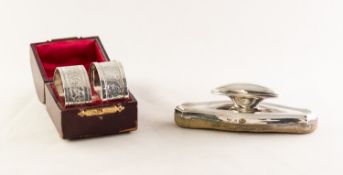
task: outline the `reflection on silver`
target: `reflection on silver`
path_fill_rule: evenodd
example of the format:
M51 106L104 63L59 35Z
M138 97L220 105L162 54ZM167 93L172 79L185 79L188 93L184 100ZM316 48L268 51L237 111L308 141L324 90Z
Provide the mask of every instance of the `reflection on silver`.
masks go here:
M54 84L58 93L59 96L63 99L65 106L75 105L88 103L91 102L91 89L89 81L87 72L83 66L79 65L75 66L70 66L60 67L56 68L54 75Z
M91 68L91 82L93 87L95 91L103 101L111 100L113 99L128 98L128 92L126 80L123 68L121 63L117 61L112 61L108 62L104 62L98 63L96 62L92 63Z
M196 103L187 103L177 106L175 110L175 121L179 126L189 128L196 128L211 129L231 131L266 132L302 133L309 133L315 130L317 125L317 117L308 110L289 107L267 103L260 103L263 99L278 96L273 91L262 86L251 84L230 84L215 89L212 93L225 95L231 98L232 101L220 101Z

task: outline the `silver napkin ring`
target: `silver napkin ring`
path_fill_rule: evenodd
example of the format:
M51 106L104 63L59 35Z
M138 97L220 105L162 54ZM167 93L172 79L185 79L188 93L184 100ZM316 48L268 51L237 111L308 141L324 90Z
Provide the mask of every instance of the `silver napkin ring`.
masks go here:
M128 98L129 95L125 76L123 68L121 63L117 61L112 61L108 62L104 62L98 63L96 62L92 63L90 70L91 84L95 91L98 95L102 101L106 101L115 99Z
M65 106L75 105L89 103L91 102L91 89L87 72L84 66L78 65L76 66L70 66L60 67L56 68L53 81L59 96L63 99Z

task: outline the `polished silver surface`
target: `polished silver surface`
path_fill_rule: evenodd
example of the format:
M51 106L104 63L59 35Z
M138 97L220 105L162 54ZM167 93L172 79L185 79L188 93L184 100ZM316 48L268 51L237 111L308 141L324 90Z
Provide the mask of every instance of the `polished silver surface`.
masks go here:
M121 63L117 61L111 61L109 62L104 62L98 63L96 62L92 63L91 68L91 82L93 87L95 91L101 99L101 100L105 101L114 99L127 98L129 97L126 80L123 68Z
M231 131L267 132L303 133L309 133L315 130L317 123L317 117L308 110L267 103L259 103L264 99L270 97L276 97L277 95L271 90L262 86L251 84L231 84L220 87L213 90L213 93L218 94L225 95L231 98L233 101L222 101L193 103L187 103L177 106L175 110L175 120L178 125L182 127L211 129Z
M87 72L83 66L79 65L75 66L70 66L60 67L56 68L54 75L54 84L58 93L59 96L63 99L64 103L65 106L76 105L90 103L91 101L91 89Z
M237 83L233 84L230 84L216 88L216 89L212 90L212 93L220 95L224 95L230 97L233 103L232 109L243 112L254 112L256 109L256 105L266 98L277 97L277 94L270 89L269 88L258 85L245 83Z

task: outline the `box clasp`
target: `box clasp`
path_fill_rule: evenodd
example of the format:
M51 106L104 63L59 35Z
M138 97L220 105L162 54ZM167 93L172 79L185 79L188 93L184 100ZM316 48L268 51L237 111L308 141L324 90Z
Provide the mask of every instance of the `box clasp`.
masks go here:
M85 109L79 111L78 116L83 117L90 117L104 115L106 114L119 113L126 109L125 108L124 106L120 104L121 105L116 105L109 107L97 108L89 109Z

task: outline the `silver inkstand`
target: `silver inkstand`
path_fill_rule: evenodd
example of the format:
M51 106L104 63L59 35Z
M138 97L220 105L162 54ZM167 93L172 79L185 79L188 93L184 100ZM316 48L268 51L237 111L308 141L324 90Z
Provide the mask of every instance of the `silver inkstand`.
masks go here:
M217 88L212 91L215 94L228 96L231 100L225 101L202 102L196 103L185 103L176 107L175 112L175 121L178 126L186 128L195 128L219 130L229 131L252 132L267 132L290 133L300 134L313 132L317 126L317 116L313 115L310 110L284 106L268 103L260 102L264 99L274 97L278 95L268 88L253 84L229 84Z

